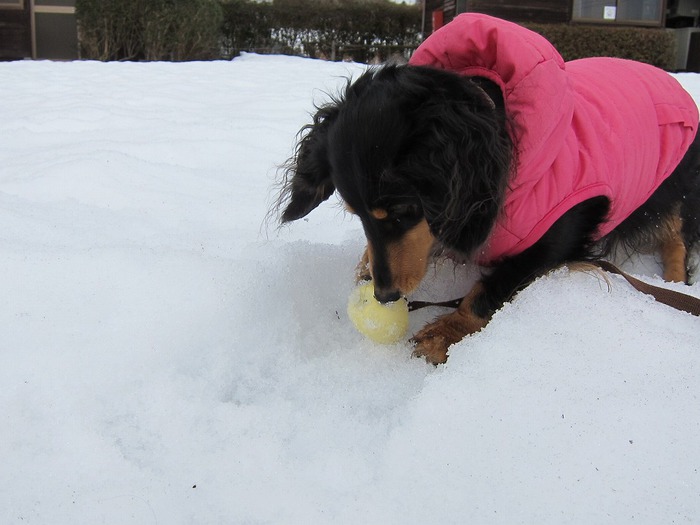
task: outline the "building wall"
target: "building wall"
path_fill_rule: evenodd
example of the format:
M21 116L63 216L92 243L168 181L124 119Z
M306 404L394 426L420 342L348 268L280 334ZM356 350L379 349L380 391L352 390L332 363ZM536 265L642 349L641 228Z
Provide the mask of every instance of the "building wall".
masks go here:
M28 58L32 56L30 21L30 0L0 0L0 60Z
M688 19L696 26L700 12L700 0L510 0L424 0L426 9L424 34L429 34L436 29L434 21L442 19L443 23L448 23L458 14L464 12L484 13L514 22L547 23L568 23L572 22L614 25L664 27L667 3L672 17ZM436 19L436 11L441 15ZM676 24L672 27L682 27Z
M78 58L78 40L75 10L75 0L0 0L0 60L30 58L67 60Z
M434 17L433 13L441 10L444 23L448 23L458 14L464 12L473 12L484 13L515 22L566 23L571 20L571 0L455 0L425 0L425 35L430 34L435 28L433 24Z
M569 22L571 18L571 0L498 0L466 0L466 11L485 13L508 20L516 22L561 23Z

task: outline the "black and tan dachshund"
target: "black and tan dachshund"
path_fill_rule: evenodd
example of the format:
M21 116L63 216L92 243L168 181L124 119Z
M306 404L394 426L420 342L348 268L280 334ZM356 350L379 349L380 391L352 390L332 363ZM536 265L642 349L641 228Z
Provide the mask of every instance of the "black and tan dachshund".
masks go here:
M470 77L428 67L405 65L371 69L347 87L339 98L318 109L311 124L303 129L296 151L285 167L282 193L278 205L282 223L302 218L337 191L349 210L361 220L368 244L361 262L363 277L372 278L378 301L392 302L414 290L423 278L433 255L448 252L475 261L501 214L516 170L518 153L517 130L513 130L501 87L487 79ZM563 213L535 243L519 253L495 260L456 310L435 320L414 335L415 353L434 363L445 362L449 346L484 327L495 310L539 276L567 262L594 260L606 256L619 243L634 251L660 250L667 280L687 281L687 254L700 236L700 142L696 138L675 170L636 211L602 239L596 234L609 213L611 202L607 196L591 196Z

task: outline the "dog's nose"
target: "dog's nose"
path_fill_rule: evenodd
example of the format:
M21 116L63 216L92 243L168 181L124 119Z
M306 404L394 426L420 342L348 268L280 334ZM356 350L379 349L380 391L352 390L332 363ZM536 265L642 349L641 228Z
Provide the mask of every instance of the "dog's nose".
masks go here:
M374 294L377 301L381 303L385 303L392 302L399 300L401 296L399 291L391 289L387 290L376 288Z

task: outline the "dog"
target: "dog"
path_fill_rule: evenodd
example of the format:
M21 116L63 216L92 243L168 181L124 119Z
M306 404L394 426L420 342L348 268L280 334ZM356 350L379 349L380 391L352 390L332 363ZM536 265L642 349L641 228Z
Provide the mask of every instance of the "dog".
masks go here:
M463 14L428 38L406 65L391 65L369 70L345 88L341 96L318 108L312 123L302 129L295 153L285 166L278 208L283 224L302 218L337 191L348 209L360 219L368 242L359 266L359 277L373 280L376 300L387 303L411 293L423 279L432 257L445 253L483 265L486 270L455 311L438 318L413 335L414 353L435 364L446 362L449 346L485 327L493 313L536 278L566 263L600 260L621 245L631 251L660 251L666 281L688 282L688 254L700 237L700 140L696 136L699 115L692 99L671 76L650 66L617 59L586 59L565 63L546 39L514 24L483 15Z

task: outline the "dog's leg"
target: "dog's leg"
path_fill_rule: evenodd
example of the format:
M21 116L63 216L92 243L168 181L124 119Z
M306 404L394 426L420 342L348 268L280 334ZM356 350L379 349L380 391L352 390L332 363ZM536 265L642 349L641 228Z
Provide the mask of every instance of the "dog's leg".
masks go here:
M672 282L687 282L687 250L681 234L682 226L682 221L679 215L675 214L668 222L668 233L662 241L661 248L661 253L663 268L663 277L665 281Z
M459 341L467 335L477 332L487 325L488 319L478 316L474 311L474 301L484 292L482 283L477 283L463 300L459 307L455 312L442 316L419 331L413 338L416 345L413 355L417 357L423 357L429 362L435 365L446 362L448 349L451 345Z
M439 318L414 335L415 346L414 355L423 356L430 362L436 364L446 362L449 347L463 338L484 328L494 312L537 277L567 262L590 259L594 232L607 213L609 205L606 197L595 197L575 206L560 218L537 243L519 254L501 261L489 275L483 277L465 297L457 311Z
M700 274L700 247L697 246L692 249L689 252L687 260L688 276L688 284L693 285L699 282Z

